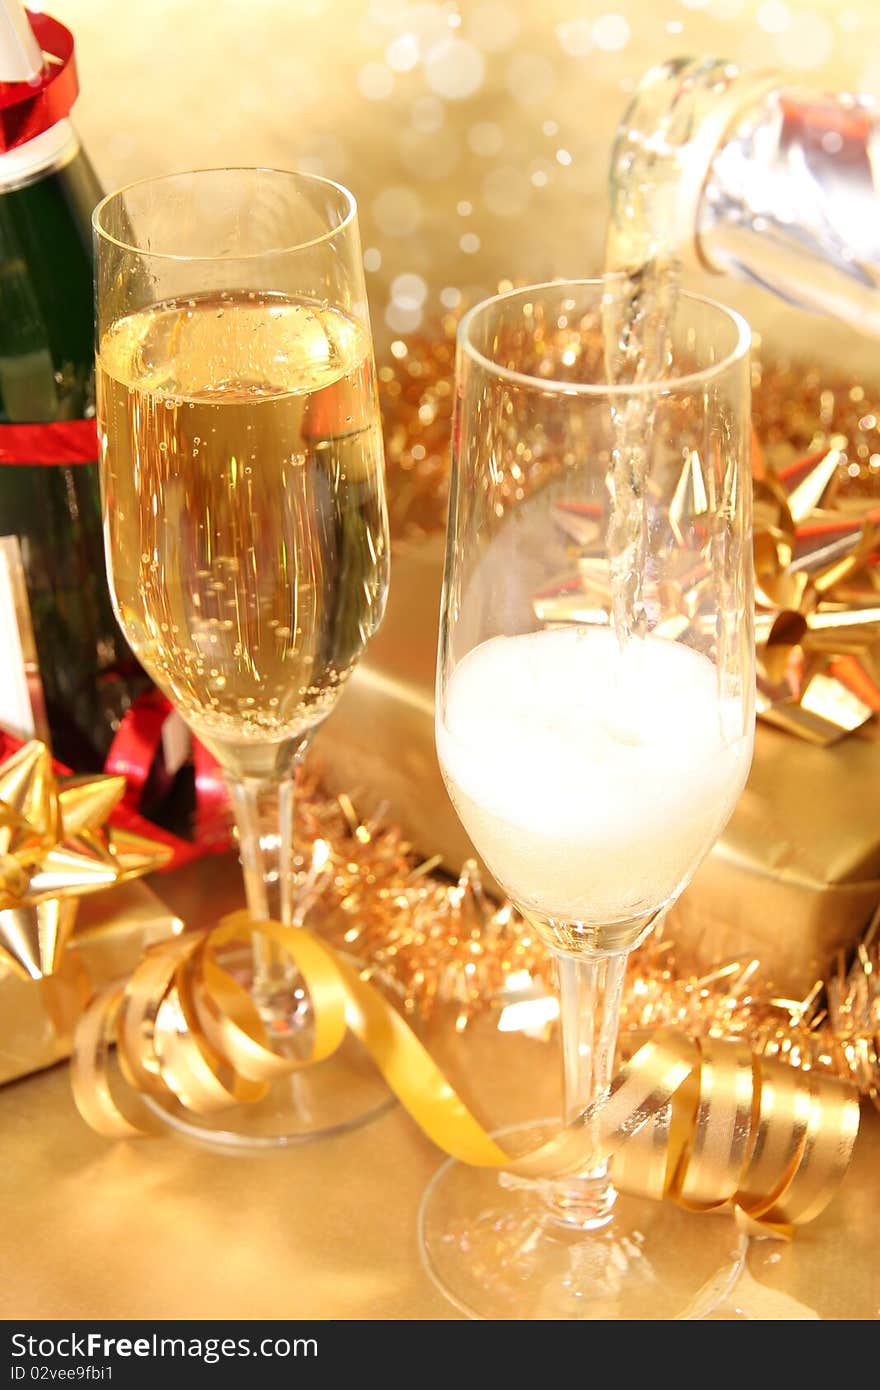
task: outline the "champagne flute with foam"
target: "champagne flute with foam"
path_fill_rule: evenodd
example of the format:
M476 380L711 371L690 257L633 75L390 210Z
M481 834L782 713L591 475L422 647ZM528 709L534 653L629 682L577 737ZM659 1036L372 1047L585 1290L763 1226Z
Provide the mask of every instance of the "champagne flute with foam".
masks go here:
M603 335L614 287L584 280L518 289L473 308L459 326L452 490L437 679L436 738L444 779L462 822L493 875L555 954L559 977L565 1118L572 1121L605 1094L612 1076L621 992L627 957L684 888L731 814L750 769L754 725L748 329L741 319L707 300L680 294L667 334L666 370L615 386ZM486 1317L674 1317L703 1306L699 1292L740 1258L736 1231L722 1219L689 1239L689 1217L677 1208L618 1196L607 1166L596 1157L577 1178L530 1188L452 1163L440 1170L422 1204L421 1233L428 1269L463 1310Z

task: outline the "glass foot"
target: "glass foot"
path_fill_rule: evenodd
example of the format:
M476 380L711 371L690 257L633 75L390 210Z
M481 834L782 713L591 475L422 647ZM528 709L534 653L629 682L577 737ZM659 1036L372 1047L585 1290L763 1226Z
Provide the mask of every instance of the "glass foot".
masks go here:
M424 1194L419 1215L419 1239L423 1265L438 1288L459 1310L474 1319L601 1320L674 1320L709 1318L731 1290L743 1267L748 1244L731 1217L689 1213L671 1203L618 1195L609 1224L590 1232L569 1229L552 1216L542 1194L542 1185L450 1161L440 1168ZM531 1148L558 1129L558 1124L544 1123L509 1127L497 1134L513 1151Z
M370 1122L397 1103L362 1044L349 1032L338 1050L329 1059L274 1082L265 1098L253 1104L243 1104L203 1117L184 1107L171 1094L159 1100L145 1096L145 1103L163 1127L201 1145L232 1154L276 1149L306 1143L338 1134ZM311 1042L312 1022L309 1002L294 979L284 993L278 991L258 1002L272 1046L279 1054L294 1057L307 1054ZM236 950L223 959L224 966L245 987L251 988L251 958L247 950ZM388 983L374 978L374 983L390 992Z

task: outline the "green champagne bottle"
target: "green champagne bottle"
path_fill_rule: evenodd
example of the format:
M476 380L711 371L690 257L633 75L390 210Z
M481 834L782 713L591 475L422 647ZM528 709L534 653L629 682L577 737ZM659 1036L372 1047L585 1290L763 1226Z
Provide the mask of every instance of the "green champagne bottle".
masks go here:
M19 121L0 129L0 534L19 538L53 753L76 770L100 767L123 712L147 682L118 630L110 603L103 553L94 425L94 339L90 216L102 190L66 116L56 121L60 100L44 89L28 108L25 100L0 112ZM46 16L28 16L17 0L0 0L0 106L59 67L46 68L37 30L45 45L68 31ZM22 126L29 138L14 142Z

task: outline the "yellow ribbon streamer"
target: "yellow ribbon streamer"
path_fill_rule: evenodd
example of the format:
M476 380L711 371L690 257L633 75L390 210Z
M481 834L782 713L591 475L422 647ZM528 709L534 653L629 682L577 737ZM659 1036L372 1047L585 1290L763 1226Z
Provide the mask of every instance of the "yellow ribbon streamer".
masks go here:
M149 1132L146 1117L132 1104L138 1092L158 1097L171 1095L200 1115L262 1098L272 1080L331 1056L349 1028L366 1048L391 1089L427 1136L450 1155L471 1165L505 1170L529 1179L552 1179L577 1173L598 1159L613 1159L614 1182L626 1191L658 1199L668 1196L695 1212L732 1206L741 1222L764 1233L786 1234L824 1209L847 1169L858 1129L859 1110L855 1091L835 1080L755 1057L740 1043L690 1039L666 1028L642 1045L616 1075L607 1096L537 1149L514 1159L473 1116L406 1022L372 985L305 927L289 928L275 922L255 923L243 912L227 915L214 931L190 934L154 945L126 983L107 988L94 999L78 1024L71 1066L74 1098L83 1118L102 1135L122 1139ZM258 935L277 943L292 958L311 999L315 1024L311 1054L300 1059L282 1058L272 1049L252 999L221 965L217 953L234 940L252 942ZM131 1091L121 1104L112 1093L108 1046L115 1037L120 1070Z

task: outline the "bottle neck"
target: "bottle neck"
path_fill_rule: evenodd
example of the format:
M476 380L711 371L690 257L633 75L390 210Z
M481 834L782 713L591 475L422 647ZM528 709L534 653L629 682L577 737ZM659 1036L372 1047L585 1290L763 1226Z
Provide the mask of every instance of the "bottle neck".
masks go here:
M877 215L880 180L880 119L867 102L847 95L823 96L790 87L779 73L748 73L714 58L672 60L651 70L640 84L618 131L612 157L608 268L635 273L647 265L675 262L752 281L798 307L828 314L870 333L880 335L880 234Z
M880 122L872 107L856 98L819 96L780 86L741 112L716 151L708 171L695 223L698 254L705 268L752 281L797 306L836 317L865 332L880 336L880 237L877 214L880 178L877 162Z
M0 155L0 194L24 187L41 179L67 164L79 153L80 147L78 138L70 120L63 119L28 142Z
M779 84L773 74L748 74L712 56L695 59L675 59L653 67L640 84L619 126L613 148L610 175L610 214L606 269L636 272L651 262L676 261L693 264L700 259L695 235L706 182L715 155L739 112Z

